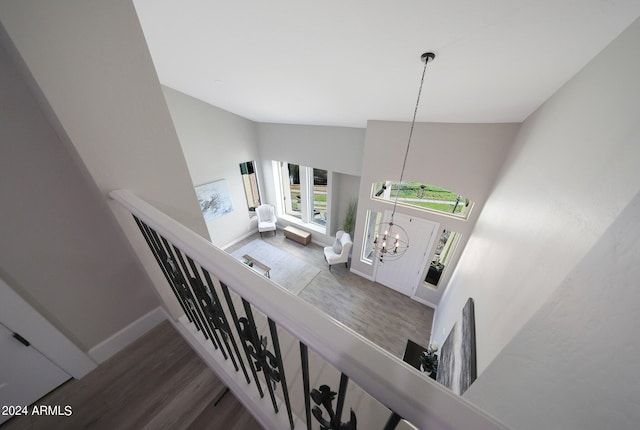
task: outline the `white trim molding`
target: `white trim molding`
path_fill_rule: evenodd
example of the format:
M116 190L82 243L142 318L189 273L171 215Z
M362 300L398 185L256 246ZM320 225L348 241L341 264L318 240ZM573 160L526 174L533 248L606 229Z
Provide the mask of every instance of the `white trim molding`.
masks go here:
M249 232L234 240L228 243L221 247L221 249L225 249L236 244L258 232L257 226L256 228L252 228Z
M371 276L367 274L361 272L352 268L350 268L351 273L355 274L365 279L372 281L374 281L374 278Z
M163 308L158 307L136 320L89 350L88 353L98 364L102 363L120 351L166 319L168 315Z
M425 305L430 307L434 309L435 310L437 309L437 305L430 302L416 295L414 295L410 297L412 298L411 299Z
M96 363L39 313L10 287L4 280L0 279L0 321L10 330L18 333L29 341L34 348L74 378L79 379L97 367Z

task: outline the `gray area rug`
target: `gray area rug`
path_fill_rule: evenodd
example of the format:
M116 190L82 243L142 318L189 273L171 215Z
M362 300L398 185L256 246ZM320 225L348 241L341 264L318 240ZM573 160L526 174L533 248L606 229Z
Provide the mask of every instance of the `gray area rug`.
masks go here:
M263 263L271 268L270 276L272 280L292 293L298 295L318 274L320 270L293 256L259 239L257 239L231 253L232 256L241 261L244 261L243 255L247 254ZM256 268L258 272L262 273L264 272Z

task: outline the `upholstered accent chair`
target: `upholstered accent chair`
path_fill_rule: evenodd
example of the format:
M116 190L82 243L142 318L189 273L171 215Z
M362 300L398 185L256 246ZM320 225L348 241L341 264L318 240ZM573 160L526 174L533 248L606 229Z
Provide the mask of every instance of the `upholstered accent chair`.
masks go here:
M258 218L258 230L262 236L262 232L274 231L274 236L276 233L276 228L277 218L275 214L275 210L273 206L266 204L262 204L256 209L256 213Z
M348 260L353 243L349 234L343 231L338 231L336 234L336 239L333 245L324 248L324 256L329 265L330 271L333 264L345 263L345 267L348 267Z

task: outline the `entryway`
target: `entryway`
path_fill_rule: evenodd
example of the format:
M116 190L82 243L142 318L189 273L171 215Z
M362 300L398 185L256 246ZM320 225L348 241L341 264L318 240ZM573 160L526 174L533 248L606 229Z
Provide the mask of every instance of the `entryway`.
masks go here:
M375 259L374 280L377 282L408 296L413 297L418 286L421 282L421 276L427 263L428 252L433 247L439 224L434 222L403 214L395 213L394 222L405 229L410 239L409 247L402 257L396 260L380 262ZM386 211L384 215L385 221L389 220L392 212Z

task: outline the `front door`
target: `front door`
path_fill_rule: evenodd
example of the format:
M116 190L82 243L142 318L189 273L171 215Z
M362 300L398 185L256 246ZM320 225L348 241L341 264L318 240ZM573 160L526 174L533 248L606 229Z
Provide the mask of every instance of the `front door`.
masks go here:
M437 229L439 225L434 222L411 216L396 213L394 217L394 223L405 228L409 238L409 247L403 256L398 259L381 263L376 260L375 281L411 297L415 295L416 288L420 284L422 271L425 266L428 252L433 246ZM387 210L384 217L385 221L389 220L391 213Z

